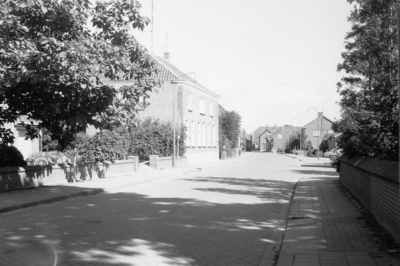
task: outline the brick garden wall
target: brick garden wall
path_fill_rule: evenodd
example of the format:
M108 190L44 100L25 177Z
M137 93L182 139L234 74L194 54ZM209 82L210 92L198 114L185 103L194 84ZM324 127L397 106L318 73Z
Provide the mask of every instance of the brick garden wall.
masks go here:
M399 178L399 162L387 161L363 157L348 158L344 156L340 158L340 165L339 180L375 217L382 227L391 233L396 240L400 243L400 201Z
M12 167L0 168L0 191L5 191L15 189L31 187L46 186L65 184L69 182L73 176L72 167L68 165L56 165L52 166L38 166ZM127 160L119 160L109 164L88 164L76 166L76 179L81 180L90 180L120 175L125 175L130 174L131 176L137 171L138 157L132 156Z

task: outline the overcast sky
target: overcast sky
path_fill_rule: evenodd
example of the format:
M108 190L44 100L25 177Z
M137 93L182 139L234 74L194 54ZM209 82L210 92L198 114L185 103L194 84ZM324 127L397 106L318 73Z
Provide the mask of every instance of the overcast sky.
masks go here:
M340 108L336 103L340 98L336 86L343 74L336 71L337 64L342 62L341 54L344 50L344 36L352 28L347 19L353 7L345 0L175 0L141 0L142 14L151 18L151 7L153 2L154 29L153 53L161 57L167 49L170 53L171 62L184 72L195 72L197 81L221 96L219 102L225 109L237 111L242 117L242 125L248 133L263 125L276 125L292 124L296 126L304 125L317 117L317 110L307 108L312 107L324 112L329 119L340 118ZM134 32L135 36L147 49L151 51L151 24L142 32Z

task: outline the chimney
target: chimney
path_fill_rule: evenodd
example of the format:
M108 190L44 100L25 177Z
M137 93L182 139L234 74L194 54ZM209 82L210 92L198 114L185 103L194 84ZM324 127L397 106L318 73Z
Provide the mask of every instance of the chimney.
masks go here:
M319 118L323 116L323 112L318 112L318 118Z
M166 51L165 53L164 51L164 59L169 62L170 60L170 53Z

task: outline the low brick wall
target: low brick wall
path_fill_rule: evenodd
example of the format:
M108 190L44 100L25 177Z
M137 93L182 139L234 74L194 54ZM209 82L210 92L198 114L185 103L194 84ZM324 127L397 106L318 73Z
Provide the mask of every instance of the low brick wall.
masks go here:
M340 159L339 180L375 217L382 227L391 233L396 240L400 243L400 201L399 178L399 163L394 161L386 161L364 157L358 157L350 158L343 156Z
M172 157L160 157L157 155L150 155L150 167L154 168L155 169L165 169L172 168L173 166L173 161ZM181 157L177 158L175 167L182 166L186 166L187 164L187 158L185 157Z
M0 168L0 191L30 187L56 185L68 183L73 178L72 166L66 165L56 165L54 166L44 166L10 167ZM133 174L137 168L137 157L129 157L129 160L118 160L113 163L97 164L90 164L80 165L76 167L76 179L85 180L95 179L109 177L119 175Z

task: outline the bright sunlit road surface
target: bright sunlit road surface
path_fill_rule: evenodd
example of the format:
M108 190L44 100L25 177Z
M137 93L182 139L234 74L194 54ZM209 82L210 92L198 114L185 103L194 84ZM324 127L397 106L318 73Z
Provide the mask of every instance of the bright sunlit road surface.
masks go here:
M213 265L259 265L264 254L264 259L272 256L279 247L286 223L290 201L295 183L300 177L300 162L282 155L265 153L253 153L252 157L236 164L195 173L166 178L108 193L86 197L0 214L0 265L11 265L15 266L78 265Z

